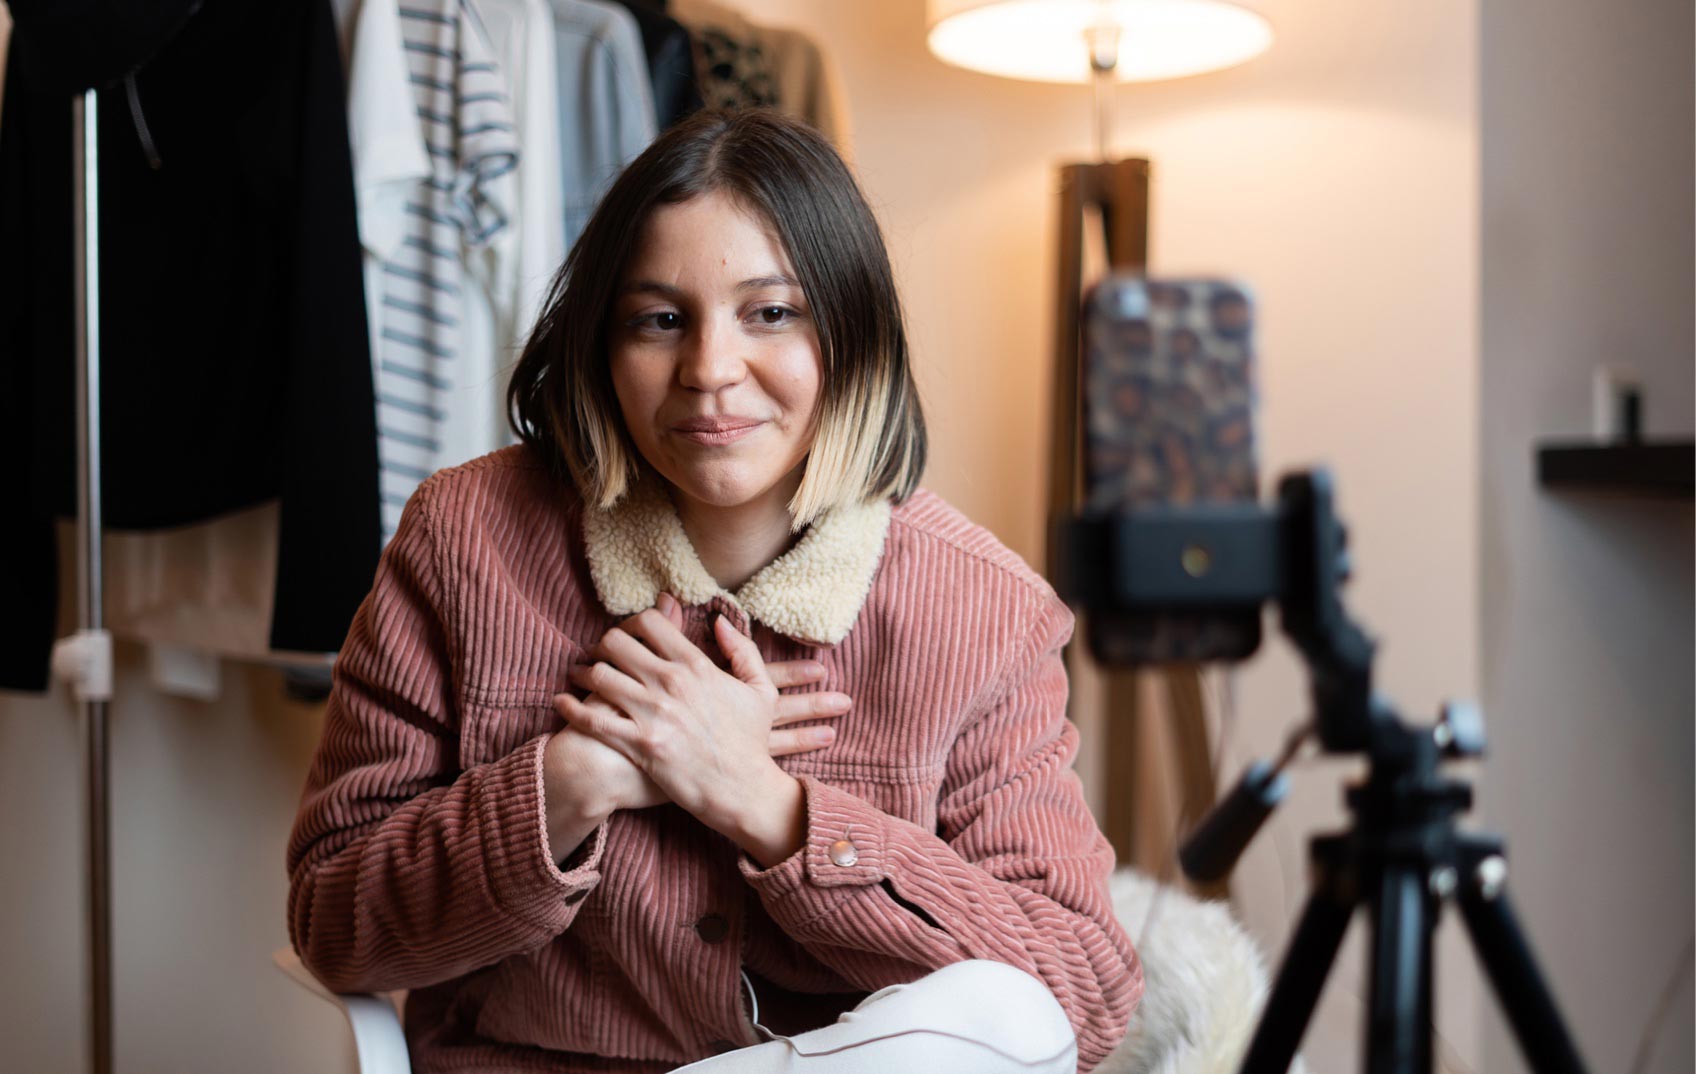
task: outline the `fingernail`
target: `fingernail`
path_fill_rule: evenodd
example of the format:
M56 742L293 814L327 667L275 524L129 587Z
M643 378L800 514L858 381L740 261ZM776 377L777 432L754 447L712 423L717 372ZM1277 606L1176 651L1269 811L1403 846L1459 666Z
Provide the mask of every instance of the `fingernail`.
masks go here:
M834 740L836 733L834 729L829 727L824 727L815 730L812 737L819 744L827 744Z

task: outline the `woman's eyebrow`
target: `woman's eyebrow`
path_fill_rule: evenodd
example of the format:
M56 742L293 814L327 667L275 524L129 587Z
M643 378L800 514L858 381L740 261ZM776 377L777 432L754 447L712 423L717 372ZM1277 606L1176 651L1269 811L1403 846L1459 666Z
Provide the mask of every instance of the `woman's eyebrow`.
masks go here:
M670 298L678 298L684 294L683 288L653 280L634 280L622 286L619 290L620 295L651 293ZM782 273L745 279L735 286L737 291L748 291L771 287L800 287L799 281L792 276Z
M800 287L798 280L786 274L777 274L746 279L737 285L737 290L742 291L753 290L770 287Z
M667 297L679 297L684 293L680 288L656 281L646 280L637 280L624 284L619 290L619 295L646 293L654 293Z

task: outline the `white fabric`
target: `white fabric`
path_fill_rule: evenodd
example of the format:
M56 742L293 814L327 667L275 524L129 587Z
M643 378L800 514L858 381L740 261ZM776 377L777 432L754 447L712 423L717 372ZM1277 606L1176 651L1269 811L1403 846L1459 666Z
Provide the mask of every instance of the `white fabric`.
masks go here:
M162 691L173 696L189 697L205 701L216 701L222 693L221 662L215 654L203 650L166 644L152 644L147 647L149 678Z
M566 249L556 42L548 0L480 0L477 7L496 59L508 80L512 116L521 150L513 177L513 223L475 254L485 260L490 289L469 288L465 294L463 345L467 368L479 371L463 380L459 402L468 420L449 435L451 452L471 458L517 441L506 419L505 394L512 368L537 320L551 281L564 259ZM490 301L491 293L502 296L498 304Z
M551 0L556 35L562 176L567 246L574 244L603 194L624 167L652 141L658 131L650 79L638 26L629 10L602 0Z
M404 204L416 184L432 174L410 85L396 0L362 0L351 33L348 62L348 124L358 211L358 228L363 247L380 258L391 257L405 236Z
M493 290L511 296L511 323L499 327L498 341L522 345L538 316L549 285L565 256L565 232L557 66L558 62L551 10L547 0L479 0L477 5L498 63L506 74L511 94L511 110L522 152L513 178L516 189L514 225L498 235L488 248L496 263L491 266Z
M769 1033L756 1023L768 1042L680 1067L674 1074L878 1074L921 1071L932 1074L1074 1074L1077 1065L1076 1042L1065 1013L1048 988L1032 976L1002 963L973 959L947 966L911 983L891 986L874 993L831 1025L790 1037Z
M383 293L382 264L396 252L405 235L405 204L408 194L431 173L410 84L396 0L363 0L339 7L339 16L347 20L340 30L348 40L347 71L349 139L353 165L359 235L364 252L364 276L373 373L376 377L382 322L380 303L372 300Z

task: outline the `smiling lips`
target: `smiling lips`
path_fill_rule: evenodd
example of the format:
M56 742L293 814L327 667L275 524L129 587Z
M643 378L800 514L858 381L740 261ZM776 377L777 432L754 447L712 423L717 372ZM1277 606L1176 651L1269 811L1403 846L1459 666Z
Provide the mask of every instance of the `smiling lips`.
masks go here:
M721 445L730 443L741 438L764 423L754 418L732 416L690 418L673 425L673 431L688 441L706 445Z

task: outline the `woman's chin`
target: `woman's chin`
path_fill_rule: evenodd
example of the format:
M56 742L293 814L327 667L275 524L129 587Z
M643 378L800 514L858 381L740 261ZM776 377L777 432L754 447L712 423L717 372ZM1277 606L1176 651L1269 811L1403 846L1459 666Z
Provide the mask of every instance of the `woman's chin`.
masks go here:
M673 488L685 498L702 506L720 509L729 509L751 505L762 500L775 491L775 482L769 484L743 478L704 477L696 475L679 475L684 480L672 480Z

